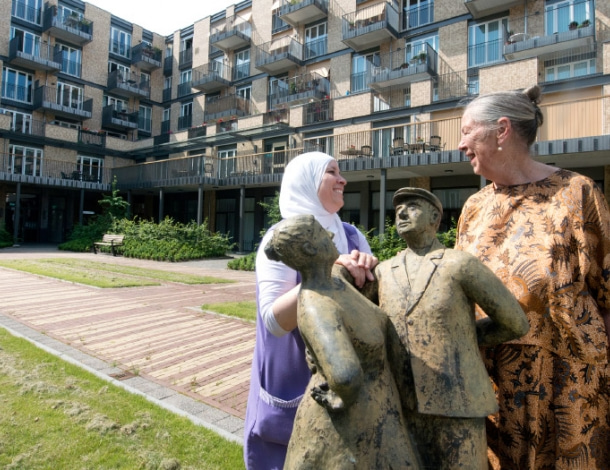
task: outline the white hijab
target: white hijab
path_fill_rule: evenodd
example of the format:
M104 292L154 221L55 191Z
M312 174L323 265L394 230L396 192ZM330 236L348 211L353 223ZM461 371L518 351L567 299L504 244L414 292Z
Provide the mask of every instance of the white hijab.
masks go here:
M348 252L348 246L345 231L339 216L335 213L330 213L323 208L318 196L318 190L328 165L334 158L322 152L310 152L299 155L289 162L285 169L281 185L279 200L279 206L282 217L286 218L298 215L312 214L326 230L334 234L333 240L340 254Z

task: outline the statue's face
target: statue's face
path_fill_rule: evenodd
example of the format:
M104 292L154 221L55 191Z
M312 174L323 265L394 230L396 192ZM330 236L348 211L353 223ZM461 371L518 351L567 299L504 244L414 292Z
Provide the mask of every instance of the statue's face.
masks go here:
M424 233L430 230L432 226L431 224L434 214L434 208L426 201L420 198L412 197L406 197L395 206L396 216L395 224L396 224L397 233L402 237L408 234L412 236L419 233Z

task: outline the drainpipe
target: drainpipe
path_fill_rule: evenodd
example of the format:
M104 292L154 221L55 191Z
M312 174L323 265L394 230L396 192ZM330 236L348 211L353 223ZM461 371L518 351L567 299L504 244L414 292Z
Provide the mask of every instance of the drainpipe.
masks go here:
M386 169L382 168L380 171L380 193L379 208L380 212L379 217L379 234L383 236L385 229L386 203L386 182L387 176Z
M240 189L240 196L239 219L239 236L238 249L240 253L244 253L244 228L245 206L245 187L243 184Z
M21 181L17 182L15 205L14 217L13 226L13 234L14 246L19 246L18 236L19 232L20 216L21 204L20 202L21 198Z

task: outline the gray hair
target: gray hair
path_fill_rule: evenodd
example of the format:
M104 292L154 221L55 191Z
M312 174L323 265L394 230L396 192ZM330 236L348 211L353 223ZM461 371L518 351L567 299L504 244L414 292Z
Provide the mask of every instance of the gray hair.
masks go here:
M535 85L523 91L506 91L487 94L479 96L467 104L464 113L468 112L474 121L487 125L490 129L495 128L498 120L502 117L508 118L516 132L527 143L528 148L536 141L537 130L543 123L543 115L538 105L541 100L541 90L539 86Z

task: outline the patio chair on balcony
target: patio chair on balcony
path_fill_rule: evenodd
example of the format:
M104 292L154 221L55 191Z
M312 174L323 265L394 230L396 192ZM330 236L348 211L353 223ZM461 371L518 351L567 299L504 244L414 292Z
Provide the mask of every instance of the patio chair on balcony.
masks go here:
M390 149L390 154L393 155L402 155L404 151L404 139L400 137L401 138L394 138L393 141L392 145Z
M445 144L441 145L442 140L440 136L431 136L429 142L426 146L429 151L442 151L445 146Z
M211 163L205 163L204 166L204 170L205 176L213 176L213 164Z
M366 157L371 157L373 156L372 147L369 145L365 145L361 147L361 156Z

